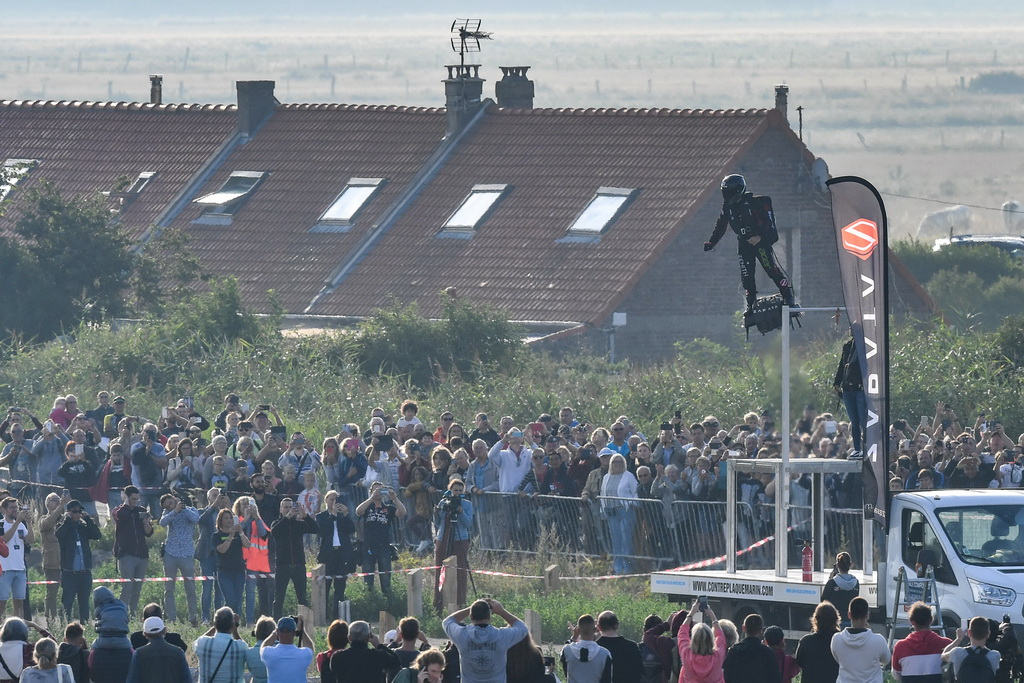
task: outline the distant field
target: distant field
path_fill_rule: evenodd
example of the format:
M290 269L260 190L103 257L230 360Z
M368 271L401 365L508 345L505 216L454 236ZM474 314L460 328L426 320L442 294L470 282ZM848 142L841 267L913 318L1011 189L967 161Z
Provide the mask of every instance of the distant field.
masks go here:
M994 71L1024 72L1024 46L1017 32L1003 26L914 17L858 25L839 22L827 26L821 17L803 24L749 18L727 23L714 17L615 15L486 16L484 27L496 34L472 60L483 63L487 95L500 75L497 65L533 64L537 106L772 107L774 84L790 84L790 123L798 128L797 105L804 107L804 136L813 151L827 160L833 172L863 174L887 192L996 207L1010 197L1024 199L1024 94L979 94L966 88L977 74ZM145 23L94 21L55 23L7 22L0 31L6 48L0 56L0 99L148 100L149 73L163 73L165 101L232 102L234 80L274 78L280 100L442 105L442 65L458 60L448 45L448 16L373 19L197 21L167 20ZM896 235L911 233L922 215L943 204L887 197ZM1002 229L999 212L975 211L975 231Z

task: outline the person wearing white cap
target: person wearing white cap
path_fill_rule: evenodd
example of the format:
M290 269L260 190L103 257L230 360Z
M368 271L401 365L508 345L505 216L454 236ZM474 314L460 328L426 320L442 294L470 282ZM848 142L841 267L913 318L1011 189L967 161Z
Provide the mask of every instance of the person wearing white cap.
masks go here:
M167 643L165 639L166 627L162 619L156 616L146 618L143 624L143 632L149 643L133 652L126 683L191 683L192 677L183 651L178 647Z

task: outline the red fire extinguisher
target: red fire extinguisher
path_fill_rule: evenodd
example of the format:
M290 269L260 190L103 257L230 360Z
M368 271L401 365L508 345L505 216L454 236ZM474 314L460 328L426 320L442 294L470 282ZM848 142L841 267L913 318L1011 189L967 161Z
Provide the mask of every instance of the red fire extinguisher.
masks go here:
M813 550L809 540L805 540L804 545L801 551L802 559L802 582L812 582L813 556Z

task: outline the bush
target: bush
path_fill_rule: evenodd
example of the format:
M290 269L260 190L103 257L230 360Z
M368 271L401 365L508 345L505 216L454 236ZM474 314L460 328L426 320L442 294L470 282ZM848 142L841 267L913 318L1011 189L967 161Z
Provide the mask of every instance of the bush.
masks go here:
M444 295L445 318L436 321L422 318L415 304L400 306L396 303L378 311L369 319L359 324L357 334L350 339L351 360L367 376L379 375L401 378L414 387L428 387L452 374L464 376L511 365L521 347L517 328L499 313Z

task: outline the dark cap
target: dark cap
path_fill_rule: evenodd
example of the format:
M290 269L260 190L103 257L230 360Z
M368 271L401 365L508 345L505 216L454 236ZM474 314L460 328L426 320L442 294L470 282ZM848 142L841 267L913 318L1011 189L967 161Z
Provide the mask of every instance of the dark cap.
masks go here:
M125 403L126 399L122 396L116 396L112 401L112 403Z

